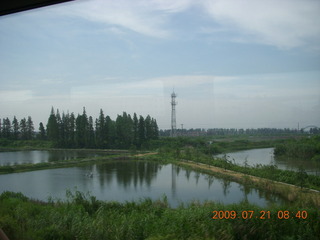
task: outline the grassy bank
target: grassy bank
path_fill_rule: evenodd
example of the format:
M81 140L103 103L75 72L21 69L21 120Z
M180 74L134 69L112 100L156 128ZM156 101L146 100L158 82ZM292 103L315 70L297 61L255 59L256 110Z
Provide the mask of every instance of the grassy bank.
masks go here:
M155 154L154 152L139 152L131 153L125 150L89 150L83 149L83 151L100 151L111 153L113 154L109 156L90 157L88 158L82 158L67 160L47 162L32 164L22 164L12 165L0 166L0 174L6 174L22 172L41 170L48 169L61 168L81 166L84 165L102 163L108 161L119 161L138 160L144 157L149 157L152 161L151 156ZM164 163L168 161L159 160L156 162L160 162ZM52 149L59 151L62 149Z
M53 148L53 144L51 141L37 140L16 140L0 139L0 149L1 151L14 150L23 150L42 149L49 149Z
M274 165L262 165L250 166L248 165L242 166L235 164L231 161L226 158L213 158L211 154L207 154L206 152L199 148L189 147L183 147L185 148L169 149L159 151L159 155L154 157L167 159L171 159L172 161L176 161L187 160L201 163L241 173L268 179L274 181L282 182L299 186L304 188L308 188L313 189L320 191L320 177L313 175L308 175L301 167L301 170L297 172L287 170L283 170L279 169Z
M203 164L193 162L181 161L175 164L189 168L195 171L200 171L210 175L213 175L218 177L230 179L230 181L234 181L242 184L249 187L257 188L272 194L276 194L287 200L289 202L293 203L302 207L308 206L312 206L320 209L320 192L310 190L293 185L286 184L281 182L277 182L267 179L241 173L223 169L221 168Z
M210 202L202 204L195 203L175 209L170 208L165 198L157 201L146 199L136 202L119 203L115 202L103 202L79 192L68 193L69 201L49 204L33 201L18 193L5 192L0 195L0 226L11 240L64 239L77 239L81 240L102 239L214 239L318 239L320 228L320 213L316 209L307 207L303 208L295 206L271 206L266 209L245 202L237 204L227 205ZM234 219L228 213L236 214Z
M21 172L33 171L47 169L61 168L72 167L90 164L97 163L101 163L106 161L110 161L127 160L131 158L127 155L122 155L124 154L120 155L116 155L99 157L89 158L80 159L68 160L49 162L40 163L34 164L23 164L8 166L1 166L0 169L0 174L7 174Z
M184 153L172 151L174 152L166 152L158 155L148 156L144 157L157 162L157 159L165 159L170 162L185 167L190 168L195 171L200 171L210 175L214 175L222 178L226 178L244 185L260 189L270 193L279 195L290 202L300 204L300 206L312 206L320 208L320 192L315 192L320 190L320 176L307 175L291 171L278 169L274 166L243 167L233 164L222 159L215 159L209 158L204 155L199 154L193 157L189 156L190 161L182 160L185 156ZM308 190L310 189L313 189L317 191ZM175 157L177 154L179 158Z

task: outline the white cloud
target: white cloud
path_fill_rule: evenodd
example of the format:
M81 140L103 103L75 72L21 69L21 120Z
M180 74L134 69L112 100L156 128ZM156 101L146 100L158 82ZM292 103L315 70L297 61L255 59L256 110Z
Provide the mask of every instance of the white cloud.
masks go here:
M197 16L198 28L199 32L212 35L214 39L221 34L225 40L248 43L252 42L275 46L279 48L289 49L296 47L310 47L313 49L320 49L319 43L320 41L320 19L319 15L320 9L320 1L314 0L307 0L303 1L297 0L245 0L241 1L237 0L200 0L196 1L188 0L179 0L175 1L167 0L137 0L133 1L125 0L93 0L89 1L77 1L73 4L66 5L57 12L84 18L91 21L108 24L108 28L116 34L123 34L123 30L127 29L143 35L160 38L169 38L182 29L175 29L171 20L178 14L186 12L188 10L200 10L193 17L205 12L211 17L212 22L208 21L203 25L204 16Z
M320 36L320 30L319 26L320 20L319 14L320 10L320 2L312 0L303 1L295 0L270 0L266 1L260 0L248 0L244 1L232 0L213 0L215 1L206 0L205 3L206 8L212 18L224 26L228 26L231 31L237 31L242 37L242 41L255 42L276 46L280 48L289 48L303 46L311 44L315 47L319 48Z
M92 21L114 25L122 27L144 35L155 37L164 38L168 37L171 34L163 27L167 21L167 15L171 12L177 11L177 9L182 8L181 4L171 4L168 2L165 4L158 1L147 1L143 0L137 1L131 1L121 0L115 1L95 0L93 1L89 1L77 2L77 4L69 5L70 8L64 9L63 13L75 15ZM122 31L117 28L116 32L117 34Z

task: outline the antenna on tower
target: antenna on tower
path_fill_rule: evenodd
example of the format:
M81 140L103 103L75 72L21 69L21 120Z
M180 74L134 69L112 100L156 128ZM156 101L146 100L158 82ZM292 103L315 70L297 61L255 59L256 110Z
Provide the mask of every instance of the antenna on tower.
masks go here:
M174 90L173 88L173 93L171 95L171 105L172 109L171 116L171 137L176 137L176 115L175 106L177 105L177 101L176 103L175 99L177 96L174 91Z

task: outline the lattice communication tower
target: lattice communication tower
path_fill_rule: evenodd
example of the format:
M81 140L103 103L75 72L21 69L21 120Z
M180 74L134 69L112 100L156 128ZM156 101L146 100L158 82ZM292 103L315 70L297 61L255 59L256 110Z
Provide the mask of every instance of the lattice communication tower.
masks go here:
M171 95L171 104L172 108L171 117L171 137L175 137L176 135L176 115L175 106L177 105L177 101L176 103L175 99L177 96L173 90L173 93Z

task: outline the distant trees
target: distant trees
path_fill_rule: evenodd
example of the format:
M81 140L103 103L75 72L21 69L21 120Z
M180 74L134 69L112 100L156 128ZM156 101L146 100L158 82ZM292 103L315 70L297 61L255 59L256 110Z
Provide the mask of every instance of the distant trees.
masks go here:
M212 128L206 129L200 128L192 129L194 128L188 129L177 129L176 131L178 136L226 136L249 135L254 136L264 135L262 136L271 135L281 135L300 134L307 133L316 135L320 133L320 128L313 127L308 131L300 131L296 129L282 128L255 128L257 129L249 128L245 129L241 128L240 129L234 128ZM166 130L160 130L160 136L170 136L171 128Z
M105 116L101 108L98 118L94 120L92 116L88 116L84 107L83 112L75 117L74 113L60 113L57 108L56 112L52 106L46 126L40 121L38 132L35 134L33 122L30 116L19 121L14 117L12 122L7 118L0 120L0 137L12 140L29 140L33 139L48 140L54 143L54 146L65 148L115 148L128 149L130 148L139 149L147 146L148 141L159 138L159 132L156 120L150 117L149 115L145 118L134 113L132 118L130 114L123 112L122 115L118 115L115 121L110 118L110 116Z
M10 118L4 118L1 122L1 118L0 121L0 137L5 139L14 140L29 140L34 138L34 127L32 119L29 115L28 119L24 118L20 120L20 123L17 119L15 115L12 121L12 122L8 119Z

